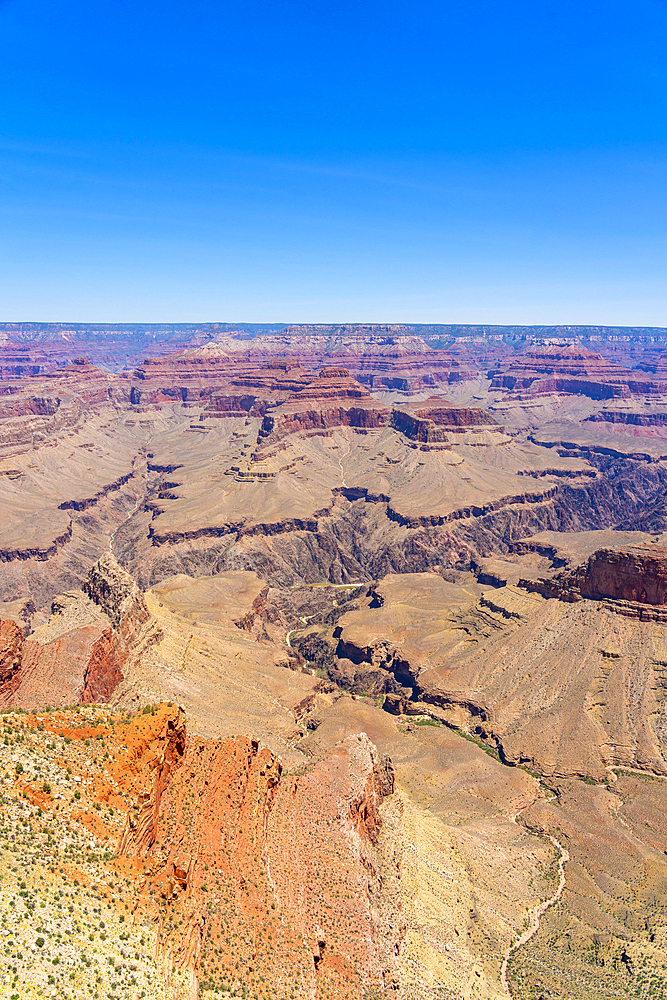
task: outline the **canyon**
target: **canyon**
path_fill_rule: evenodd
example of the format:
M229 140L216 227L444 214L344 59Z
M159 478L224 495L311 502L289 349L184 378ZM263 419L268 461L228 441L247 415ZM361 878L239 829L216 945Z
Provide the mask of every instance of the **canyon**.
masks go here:
M667 986L665 795L667 775L667 404L660 334L557 330L527 342L525 331L413 327L220 326L122 330L7 327L0 385L0 695L7 821L0 862L22 921L0 966L0 996L24 995L115 996L213 1000L218 996L306 998L494 998L660 996ZM71 974L58 964L55 898L71 898ZM94 948L80 931L96 915ZM98 927L102 898L108 931Z

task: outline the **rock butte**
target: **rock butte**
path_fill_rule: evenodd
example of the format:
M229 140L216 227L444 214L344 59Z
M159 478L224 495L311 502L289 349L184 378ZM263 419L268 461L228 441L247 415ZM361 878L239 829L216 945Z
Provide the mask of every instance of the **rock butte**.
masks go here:
M596 400L665 391L667 384L646 378L644 374L629 372L595 352L574 346L531 348L511 361L508 366L493 372L491 387L518 391L527 390L532 394L560 392L580 393Z
M6 941L0 996L87 995L213 1000L217 996L339 999L506 998L500 971L505 953L511 997L659 996L667 988L665 923L667 768L667 414L661 336L638 333L632 344L605 330L551 332L582 343L526 343L526 331L367 326L234 329L228 326L113 329L12 326L0 355L0 582L0 741L3 821L0 825L0 917ZM537 913L539 930L517 948L525 921Z

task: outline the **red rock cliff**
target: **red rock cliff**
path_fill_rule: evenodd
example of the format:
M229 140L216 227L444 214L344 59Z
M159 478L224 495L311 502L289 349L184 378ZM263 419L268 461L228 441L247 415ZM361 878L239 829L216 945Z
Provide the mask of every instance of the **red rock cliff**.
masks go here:
M190 973L194 996L200 988L247 991L257 996L269 981L275 998L362 999L370 989L382 990L402 935L399 918L392 932L381 924L375 904L382 885L382 861L377 849L383 799L393 791L393 771L364 735L349 738L307 775L285 779L275 755L248 737L188 741L185 755L174 760L161 795L156 789L157 778L144 768L144 789L136 794L137 805L129 817L121 843L122 853L143 856L145 876L136 905L159 925L159 949L167 975Z
M0 698L11 696L18 687L20 680L20 669L24 637L22 631L14 621L10 620L0 621Z
M650 544L630 546L622 549L600 549L590 556L587 562L573 571L566 571L549 580L528 581L520 580L520 585L549 597L556 597L562 600L573 601L587 599L621 601L659 607L667 605L667 549Z

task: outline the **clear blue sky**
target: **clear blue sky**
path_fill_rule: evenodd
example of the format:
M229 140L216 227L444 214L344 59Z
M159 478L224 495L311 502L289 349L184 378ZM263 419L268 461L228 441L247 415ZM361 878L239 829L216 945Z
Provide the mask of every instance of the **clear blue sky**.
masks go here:
M0 319L83 321L366 321L667 324L667 2L564 0L401 0L247 0L243 3L155 0L0 0Z

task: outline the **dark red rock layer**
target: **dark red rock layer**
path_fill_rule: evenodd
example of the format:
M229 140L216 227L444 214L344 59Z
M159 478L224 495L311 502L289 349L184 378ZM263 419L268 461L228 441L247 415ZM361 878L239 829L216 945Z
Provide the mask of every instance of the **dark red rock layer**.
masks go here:
M37 638L24 639L21 631L13 621L0 622L0 705L27 708L108 701L123 678L123 667L150 618L143 596L128 573L121 568L110 553L106 553L92 568L84 585L85 591L99 611L90 604L81 592L72 592L64 603L54 602L54 615L49 626L53 631ZM60 615L68 613L68 605L77 608L69 630ZM161 636L157 629L150 642Z
M80 696L81 703L108 702L112 694L123 679L122 669L127 658L127 653L115 632L111 628L105 629L93 646L85 671L83 679L83 686Z
M0 688L0 704L6 707L18 707L30 710L50 705L55 706L107 700L122 677L121 668L125 658L125 652L116 634L99 624L89 624L71 631L51 642L43 644L29 638L24 641L12 675Z
M606 410L588 417L586 422L603 422L634 427L663 427L667 426L667 413L640 413L625 411L620 411Z
M478 408L457 407L438 397L432 397L421 404L407 405L395 408L391 415L391 426L412 440L427 443L447 440L448 433L474 428L502 429L486 411Z

